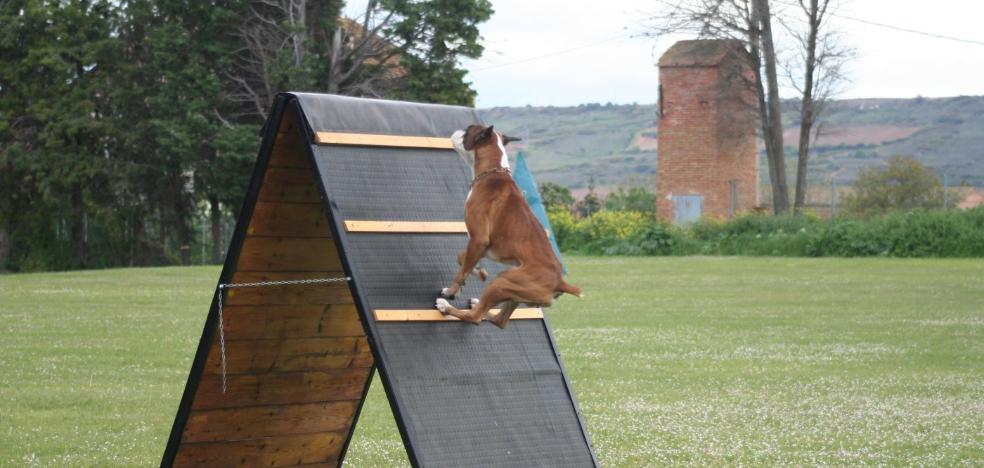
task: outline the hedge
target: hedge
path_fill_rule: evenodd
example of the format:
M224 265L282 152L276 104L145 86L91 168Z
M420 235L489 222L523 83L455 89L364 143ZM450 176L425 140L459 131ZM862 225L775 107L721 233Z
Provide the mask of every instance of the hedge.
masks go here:
M984 206L970 210L917 210L901 213L892 213L865 220L841 218L830 221L807 215L770 216L747 215L728 222L704 221L689 227L678 227L659 222L651 214L628 211L600 211L586 218L575 218L565 209L551 209L549 216L562 251L598 255L720 255L844 257L878 256L897 257L984 257Z

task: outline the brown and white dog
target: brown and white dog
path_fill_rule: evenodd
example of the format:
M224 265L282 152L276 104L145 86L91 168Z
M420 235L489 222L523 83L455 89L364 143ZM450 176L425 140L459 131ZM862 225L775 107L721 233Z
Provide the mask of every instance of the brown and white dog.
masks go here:
M441 291L441 298L436 299L436 309L473 324L479 324L492 308L503 303L500 313L489 316L489 320L500 328L505 328L514 310L521 304L545 307L551 305L554 299L565 293L581 297L581 289L564 282L562 267L552 248L545 231L530 209L522 193L510 176L505 146L508 142L518 140L496 132L492 126L471 125L465 130L460 130L451 135L454 146L463 159L472 164L475 175L465 205L465 218L469 239L468 246L457 255L460 268L451 285ZM444 298L454 298L470 273L484 281L488 274L475 266L482 257L514 266L498 275L485 289L480 298L471 300L472 308L463 310L453 306Z

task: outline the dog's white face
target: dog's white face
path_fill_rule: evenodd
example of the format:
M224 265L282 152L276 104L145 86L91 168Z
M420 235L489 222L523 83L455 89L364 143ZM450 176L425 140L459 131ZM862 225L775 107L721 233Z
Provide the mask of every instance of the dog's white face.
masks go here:
M468 165L474 171L475 154L474 149L470 150L466 150L464 146L464 139L466 132L463 130L457 130L452 134L451 138L454 148L459 155Z
M457 130L452 134L451 139L454 148L461 158L471 167L474 173L475 153L474 149L470 150L465 150L464 139L466 132L463 130ZM501 158L500 163L501 167L509 169L510 167L508 156L502 136L498 132L494 132L494 137L501 154Z

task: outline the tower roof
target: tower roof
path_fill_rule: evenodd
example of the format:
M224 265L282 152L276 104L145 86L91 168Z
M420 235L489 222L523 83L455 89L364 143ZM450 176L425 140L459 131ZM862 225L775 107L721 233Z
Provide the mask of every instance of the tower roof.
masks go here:
M658 63L659 67L709 67L718 65L731 53L740 51L745 52L741 41L731 39L727 40L710 40L700 39L698 40L686 40L677 42L666 51L660 58Z

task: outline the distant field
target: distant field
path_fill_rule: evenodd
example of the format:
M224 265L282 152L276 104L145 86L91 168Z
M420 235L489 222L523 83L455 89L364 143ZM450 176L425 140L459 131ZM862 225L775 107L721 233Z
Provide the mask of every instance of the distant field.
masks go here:
M833 176L838 185L852 185L861 168L878 165L895 154L910 155L942 174L948 174L950 184L984 187L984 118L984 96L962 96L953 98L875 99L837 100L830 102L821 119L822 132L814 146L808 173L812 183L827 185ZM481 110L484 121L495 124L497 129L523 137L523 142L515 148L523 148L530 166L540 181L548 181L572 188L586 188L592 177L597 186L640 185L653 186L658 157L655 136L658 132L656 104L634 104L616 105L584 104L576 107L511 107ZM799 117L793 102L787 100L782 111L789 181L795 180L795 163ZM761 156L760 179L767 182L769 173Z
M568 259L573 281L587 291L585 300L565 299L548 312L602 466L719 465L984 465L984 262L953 260L722 258L573 258ZM149 466L158 463L184 384L218 272L214 266L0 276L0 466ZM382 391L375 384L357 430L346 466L402 466L407 461Z

